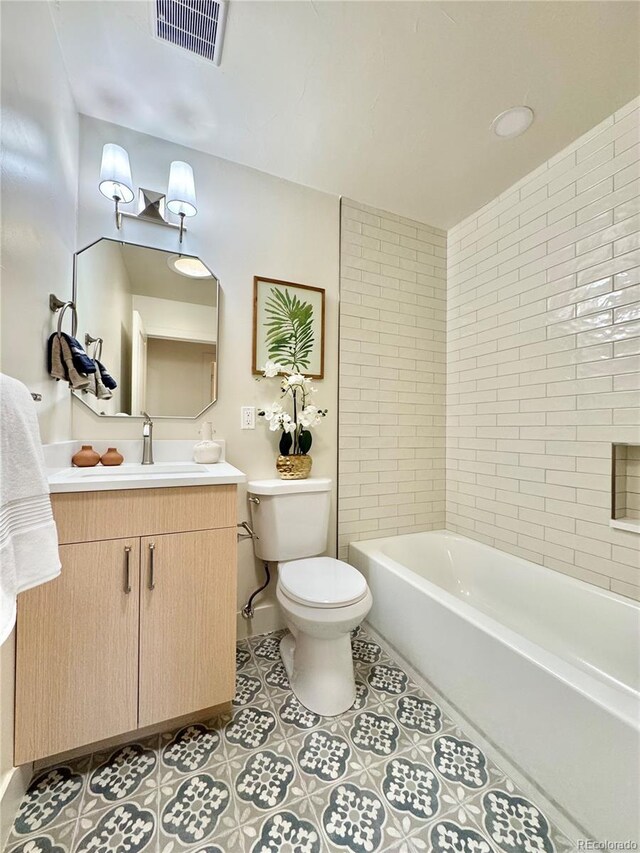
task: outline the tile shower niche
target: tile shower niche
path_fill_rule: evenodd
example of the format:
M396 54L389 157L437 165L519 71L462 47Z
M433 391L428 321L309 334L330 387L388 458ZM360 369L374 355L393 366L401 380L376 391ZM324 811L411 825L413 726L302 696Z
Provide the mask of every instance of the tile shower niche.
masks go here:
M612 526L640 532L640 444L631 444L613 443L612 448L612 505L611 522Z

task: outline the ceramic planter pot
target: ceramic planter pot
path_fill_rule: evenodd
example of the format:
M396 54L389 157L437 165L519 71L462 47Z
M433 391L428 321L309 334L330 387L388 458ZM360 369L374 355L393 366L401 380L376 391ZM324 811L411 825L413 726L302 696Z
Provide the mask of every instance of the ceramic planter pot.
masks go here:
M312 458L308 455L305 454L301 455L279 455L276 462L276 467L280 478L292 480L297 479L305 479L309 477L312 466Z

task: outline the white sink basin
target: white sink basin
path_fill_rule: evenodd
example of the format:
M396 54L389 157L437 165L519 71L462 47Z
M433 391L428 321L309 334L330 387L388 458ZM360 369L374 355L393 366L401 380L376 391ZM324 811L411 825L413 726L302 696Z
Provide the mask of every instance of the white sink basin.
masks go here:
M119 466L97 466L89 468L75 468L71 470L70 476L87 478L98 477L143 476L155 477L170 474L206 474L208 469L204 466L196 463L158 463L150 465L145 465L133 463L126 463Z
M217 441L221 451L219 461L209 465L192 462L194 440L155 440L154 445L156 463L152 465L141 465L143 442L139 440L104 439L92 441L95 451L102 453L116 445L127 461L119 466L97 466L90 468L70 467L70 460L80 447L80 441L71 441L45 446L45 459L49 486L51 493L91 492L122 490L156 489L166 487L180 487L239 484L247 480L243 473L225 461L224 440Z

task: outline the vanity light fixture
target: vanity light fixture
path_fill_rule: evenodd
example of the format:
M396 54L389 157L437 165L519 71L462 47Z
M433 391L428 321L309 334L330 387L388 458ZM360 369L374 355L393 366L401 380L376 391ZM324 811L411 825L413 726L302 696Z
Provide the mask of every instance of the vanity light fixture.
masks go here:
M103 148L99 187L101 194L115 202L116 228L121 229L123 216L179 229L179 242L183 243L184 219L197 214L194 176L192 167L184 161L171 162L168 194L142 188L138 189L138 209L136 213L121 211L119 205L130 203L134 198L134 194L129 155L123 147L114 143L106 143ZM166 217L166 210L180 217L180 223L169 222Z
M534 112L529 106L517 106L509 109L498 115L492 122L491 127L496 136L503 138L514 138L524 133L531 125L534 119Z
M169 183L167 195L167 206L170 211L180 217L180 243L182 243L185 216L191 217L197 214L194 176L192 167L184 161L172 161L170 168Z
M129 157L127 151L122 147L113 143L104 144L102 156L99 188L101 193L106 197L114 201L115 209L116 224L119 230L121 224L121 215L119 209L119 203L130 203L134 199L133 185Z

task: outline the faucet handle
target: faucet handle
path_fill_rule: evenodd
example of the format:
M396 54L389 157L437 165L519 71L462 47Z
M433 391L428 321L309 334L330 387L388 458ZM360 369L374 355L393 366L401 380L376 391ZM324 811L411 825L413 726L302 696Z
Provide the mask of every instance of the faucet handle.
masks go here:
M144 423L152 424L152 420L150 416L144 409L142 413L145 419Z

